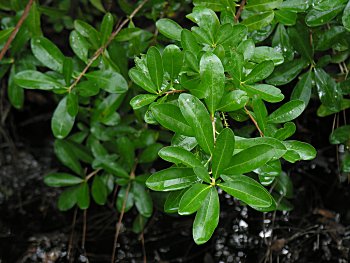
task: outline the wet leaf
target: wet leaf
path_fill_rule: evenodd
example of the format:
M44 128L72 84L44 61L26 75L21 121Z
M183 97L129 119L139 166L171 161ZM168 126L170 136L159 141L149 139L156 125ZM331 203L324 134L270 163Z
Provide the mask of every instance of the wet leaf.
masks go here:
M178 213L181 215L189 215L195 212L200 208L209 192L211 187L210 185L203 184L197 183L190 187L183 195L181 199L179 204Z
M156 26L158 29L160 33L169 38L174 40L181 41L181 35L182 27L175 22L175 21L165 18L161 19L156 22Z
M161 149L158 154L164 160L178 164L180 163L185 165L185 166L194 168L195 167L200 166L202 165L200 160L192 153L180 147L170 146Z
M52 187L57 187L72 186L83 182L83 179L79 177L66 173L53 173L46 175L44 178L44 183L49 186Z
M305 107L305 105L303 101L299 100L291 100L283 105L275 111L269 115L268 120L269 123L282 123L290 121L296 118L304 111Z

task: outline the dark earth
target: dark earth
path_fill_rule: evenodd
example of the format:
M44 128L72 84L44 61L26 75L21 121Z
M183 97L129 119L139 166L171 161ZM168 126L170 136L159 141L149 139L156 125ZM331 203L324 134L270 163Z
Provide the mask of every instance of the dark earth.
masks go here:
M322 262L347 263L350 258L350 191L347 175L339 172L338 161L342 156L342 150L330 145L328 139L335 116L320 119L315 116L317 105L309 105L308 110L297 120L298 130L296 139L311 143L318 151L317 158L311 161L292 164L284 164L284 169L294 182L294 197L291 201L295 208L292 212L260 213L248 207L240 206L236 200L221 194L222 203L219 227L210 241L206 245L197 246L192 239L192 227L193 217L183 217L163 214L158 207L141 235L136 235L131 231L132 221L137 211L130 211L124 216L117 251L117 262L247 262L251 263L276 262ZM1 118L0 129L0 263L26 262L110 262L116 223L119 216L111 199L109 205L102 207L94 205L86 212L86 233L82 244L84 214L80 211L73 211L62 213L57 210L56 201L61 190L47 187L43 183L43 176L48 172L62 169L61 165L55 158L52 147L53 143L50 127L50 119L54 103L49 94L28 91L24 110L19 111L11 109L2 92L0 114ZM337 116L342 124L344 116Z

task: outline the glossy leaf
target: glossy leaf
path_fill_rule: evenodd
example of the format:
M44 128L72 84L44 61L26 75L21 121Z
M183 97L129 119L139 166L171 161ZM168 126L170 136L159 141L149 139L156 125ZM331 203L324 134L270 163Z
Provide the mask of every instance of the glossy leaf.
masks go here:
M124 207L124 212L127 212L133 207L134 203L134 199L133 192L129 190L127 193L127 186L122 186L119 191L118 193L116 205L118 211L121 212L123 209L123 205Z
M185 165L185 166L194 168L195 167L200 166L202 165L199 159L192 153L180 147L169 146L161 149L158 154L164 160L178 164L180 163Z
M297 59L290 61L283 64L275 68L274 72L270 75L271 76L265 80L269 84L278 86L280 85L284 85L288 83L294 79L302 70L307 64L306 60L300 59Z
M54 112L52 118L51 122L51 126L54 136L59 139L63 139L64 138L69 134L73 127L75 119L75 117L73 117L68 113L67 104L67 97L64 97L59 103Z
M200 208L209 192L210 192L211 187L210 185L202 184L197 183L190 187L183 195L180 201L179 206L178 213L181 215L189 215L195 212Z
M284 58L288 61L292 60L294 57L294 50L291 43L290 38L284 25L280 24L278 24L274 35L272 41L272 46L276 49L281 50L282 53Z
M301 0L286 0L281 3L279 7L280 9L285 10L296 12L301 12L306 11L309 7L309 1Z
M110 93L125 93L128 89L128 84L125 79L120 73L110 70L98 70L100 71L95 71L85 74L88 80L96 84L100 88L105 90Z
M253 15L242 21L242 24L246 26L247 26L249 32L256 30L258 30L266 26L271 23L274 17L274 13L272 11L268 11L268 12L261 13L259 14Z
M322 25L326 24L334 18L342 11L344 6L342 5L338 5L338 6L325 10L318 10L315 8L310 11L310 13L309 11L305 18L305 21L308 26L313 27Z
M224 69L222 64L219 58L215 55L211 53L205 53L202 57L200 61L200 65L201 85L206 91L207 95L205 99L206 104L211 114L213 115L217 107L220 102L224 92L225 80Z
M200 52L200 47L192 33L192 32L186 29L183 29L181 33L181 43L182 47L185 51L189 51L194 54L198 54L199 50Z
M194 167L193 170L194 172L199 179L210 184L211 183L211 179L208 171L207 168L206 168L201 165L202 166Z
M274 69L274 65L273 61L269 60L262 62L255 66L245 79L244 82L244 83L248 84L252 84L256 82L258 82L265 79L266 78L272 73Z
M231 178L222 183L218 184L220 188L229 194L235 197L249 205L256 207L269 207L272 203L272 197L266 189L256 181L246 176L238 175L227 176L227 178Z
M146 191L145 187L142 185L138 183L134 182L133 185L132 189L133 195L135 201L135 205L140 214L146 217L150 217L152 215L153 211L153 206L152 199L148 191Z
M241 90L234 90L224 95L221 101L218 106L217 110L221 111L226 112L234 111L242 108L246 105L249 100L247 93Z
M310 35L308 29L308 28L301 24L297 24L296 27L292 27L288 28L288 34L290 38L291 42L291 43L301 56L311 62L313 59L313 48L310 43Z
M90 204L90 193L89 186L86 182L78 186L77 193L77 203L80 209L84 210L88 208Z
M244 38L247 34L247 27L239 24L238 25L224 24L220 27L216 40L216 43L222 45L225 49L226 50L232 49L232 48L237 46Z
M114 21L113 17L111 13L106 13L103 18L101 25L100 31L101 35L101 43L102 45L106 44L106 43L112 32L113 28Z
M160 90L163 83L164 72L163 65L162 57L159 51L156 47L151 47L147 52L147 66L152 82L154 83L158 90Z
M31 48L34 55L42 64L49 68L53 70L61 73L63 68L63 64L64 56L60 50L56 45L46 38L44 37L38 36L40 37L36 37L32 38L31 44Z
M315 158L317 153L314 147L309 144L303 142L291 140L289 141L284 141L283 143L286 147L287 148L287 152L283 157L283 158L292 163L296 161L303 160L311 160ZM289 155L292 154L291 156Z
M74 23L74 27L77 32L88 40L93 46L96 50L99 46L100 42L100 35L98 31L93 27L87 23L81 20L75 20Z
M333 144L337 144L346 143L350 138L350 125L345 125L335 129L331 134L329 138L330 143Z
M96 203L100 205L104 205L106 203L107 199L107 190L106 186L102 180L101 177L96 175L94 178L91 189L91 193L93 198Z
M77 202L78 187L71 187L62 192L59 197L58 202L58 209L61 211L66 211L72 208Z
M298 82L291 95L291 99L294 100L301 100L304 102L305 106L306 107L310 101L312 89L312 81L313 75L312 71L309 71L303 75L302 76Z
M277 10L273 13L275 13L275 17L277 20L279 22L284 25L290 26L295 25L297 19L297 15L295 12L284 10Z
M208 241L211 237L219 222L220 206L219 199L217 191L215 187L211 187L210 190L202 204L202 205L197 212L193 225L193 236L195 243L199 245L204 243Z
M158 143L153 143L144 149L142 153L140 154L139 159L139 163L150 163L154 161L158 158L158 153L163 146L162 144Z
M255 11L259 12L271 10L278 8L283 1L281 0L250 0L246 6L244 8L250 11Z
M315 82L320 100L321 100L322 104L328 108L333 111L339 111L341 107L341 102L342 98L341 91L338 85L336 85L335 80L321 68L315 68L314 70Z
M296 125L292 122L288 122L284 124L283 128L278 129L274 135L274 139L275 138L282 141L288 138L294 134L296 130Z
M90 46L89 42L80 34L77 31L73 30L70 34L69 39L70 45L73 51L80 59L86 63L87 63L88 59L88 54Z
M253 62L257 63L261 63L267 60L271 60L273 61L275 66L282 64L284 62L284 58L282 54L282 50L278 49L280 48L275 48L264 46L259 46L261 47L257 47L254 49L254 53L251 59Z
M158 191L171 191L178 190L189 187L193 184L198 180L196 175L194 174L193 169L189 168L167 168L169 169L162 170L153 174L147 179L146 184L151 190Z
M284 97L284 96L281 92L281 90L271 85L263 84L259 84L257 85L244 85L240 86L240 89L244 90L246 92L251 96L257 95L262 99L268 102L273 102L271 103L283 101Z
M235 141L233 132L230 128L226 128L221 131L216 140L215 148L214 149L212 159L212 173L215 179L219 178L222 172L225 168L229 166L231 160L231 156L233 155Z
M181 35L182 27L175 22L175 21L165 18L161 19L156 22L156 26L158 29L160 33L169 38L174 40L181 41Z
M141 94L134 97L130 100L130 104L134 110L140 109L141 108L147 105L148 105L154 101L158 98L158 95L148 94Z
M139 70L135 68L132 68L129 72L129 76L133 82L134 82L139 86L148 92L151 93L157 94L157 88L150 78L145 75L144 73Z
M299 100L291 100L283 105L275 111L269 115L268 120L269 123L282 123L290 121L296 118L304 111L305 107L305 105L303 101Z
M25 70L16 74L14 80L15 84L23 88L29 89L50 90L55 89L59 89L63 88L63 85L53 78L45 74L38 71L29 70Z
M54 144L54 150L57 157L62 163L76 173L80 175L84 174L83 173L83 170L81 165L77 157L73 151L72 150L70 146L65 140L61 140L57 139Z
M184 189L170 192L168 196L164 205L164 212L169 213L176 213L178 210L180 201L183 195L187 190L187 188Z
M163 60L164 70L169 73L170 76L172 80L175 80L178 76L181 70L183 63L183 54L180 49L180 48L175 45L170 45L166 46L163 52Z
M348 2L344 10L342 17L342 22L345 28L349 31L350 31L350 2Z
M193 96L189 94L181 94L179 97L179 104L181 112L184 117L189 124L192 128L199 145L201 146L206 153L212 153L214 146L214 141L212 124L210 118L209 114L205 106L200 100Z
M255 119L261 131L265 134L266 127L267 123L267 117L268 113L265 105L261 98L258 97L260 96L254 96L252 101L252 105L254 113Z
M222 172L225 174L241 174L249 172L265 164L269 161L274 157L274 147L266 144L262 144L260 145L256 145L241 151L235 155L231 158L230 165Z
M182 114L180 110L180 108L173 104L165 103L163 104L156 104L152 106L151 105L151 110L155 119L163 126L168 129L180 134L188 136L192 136L195 134L193 130L189 124L187 122Z
M83 179L79 177L66 173L53 173L46 175L44 178L44 183L49 186L52 187L57 187L72 186L83 182Z

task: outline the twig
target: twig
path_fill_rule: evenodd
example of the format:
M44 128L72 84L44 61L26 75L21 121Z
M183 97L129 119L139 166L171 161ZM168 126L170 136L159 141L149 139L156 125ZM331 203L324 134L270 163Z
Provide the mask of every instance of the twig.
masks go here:
M186 92L186 90L170 90L172 91L168 91L163 94L167 95L179 93Z
M71 251L73 245L74 231L76 223L77 213L78 209L77 208L77 206L74 211L72 226L71 228L72 228L70 237L68 246L67 257L69 260L69 262L73 262L70 257Z
M116 224L116 229L114 241L113 250L111 259L111 263L115 263L115 258L117 246L117 242L121 227L122 220L125 212L125 209L128 196L130 190L131 184L129 183L126 190L121 212L118 220Z
M259 126L257 122L246 107L244 106L245 111L248 115L258 130L260 134L261 137L265 136L264 135Z
M147 263L147 256L145 247L144 232L145 231L142 231L141 236L141 240L143 255L143 262L146 263Z
M234 19L236 23L237 23L240 17L246 3L246 0L242 0L242 1L238 10Z
M71 85L68 89L68 92L71 92L74 87L78 84L82 77L83 77L94 62L105 50L116 36L128 22L132 20L133 18L140 10L148 0L144 0L130 15L130 16L117 26L116 30L111 34L106 43L102 46L95 52L93 56L88 62L86 66L83 70Z
M10 35L8 39L0 53L0 62L6 53L15 37L23 23L27 17L29 13L31 7L34 1L35 0L29 0L24 10L24 11L16 25L14 29Z
M87 222L87 209L85 209L83 213L83 224L82 239L82 246L81 244L82 248L84 254L85 252L85 244L86 238Z
M101 168L100 168L96 170L87 175L85 179L86 182L92 177L98 173L100 170L101 172Z

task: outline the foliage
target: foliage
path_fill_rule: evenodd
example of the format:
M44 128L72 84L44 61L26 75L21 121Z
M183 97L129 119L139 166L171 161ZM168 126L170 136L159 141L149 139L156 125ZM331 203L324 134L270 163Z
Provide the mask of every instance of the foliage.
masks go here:
M46 184L53 187L66 187L57 201L59 209L68 210L76 205L81 209L89 209L91 197L98 205L104 205L117 188L116 208L123 214L135 207L139 214L135 221L134 230L140 233L153 211L153 199L150 190L165 192L164 212L185 215L196 214L193 225L193 239L199 245L209 240L218 224L220 213L220 193L225 192L258 211L291 210L292 186L289 176L282 169L283 163L314 159L316 152L311 145L290 138L296 131L296 126L292 121L301 115L313 97L318 98L321 104L317 113L320 117L340 112L350 107L348 74L350 35L350 2L342 0L301 1L297 0L251 0L237 9L239 1L193 1L194 7L191 13L176 1L167 2L153 0L142 7L141 21L150 20L156 27L154 33L136 26L144 24L133 18L138 7L125 1L118 1L118 11L128 15L123 28L119 19L99 1L84 1L83 6L91 12L85 18L79 8L78 19L74 20L69 14L69 1L62 1L57 8L45 7L36 2L32 5L28 16L11 45L9 56L1 60L0 77L8 76L8 99L16 109L22 108L25 96L24 89L51 91L59 101L52 117L52 132L56 139L54 146L57 157L67 168L67 172L54 172L43 178ZM25 6L24 1L0 1L0 9L5 13L16 12L1 20L0 43L3 47L20 17ZM44 36L41 20L48 20L58 32L69 30L69 46L56 45L53 40ZM331 143L349 145L349 126L345 125L335 130L330 137ZM183 27L171 18L184 10L188 13ZM350 158L347 152L342 166L343 172L349 172ZM165 169L160 168L158 157L171 164ZM105 13L99 24L91 24L100 13ZM292 93L290 100L284 98L288 91ZM130 68L129 63L133 58L135 65Z

